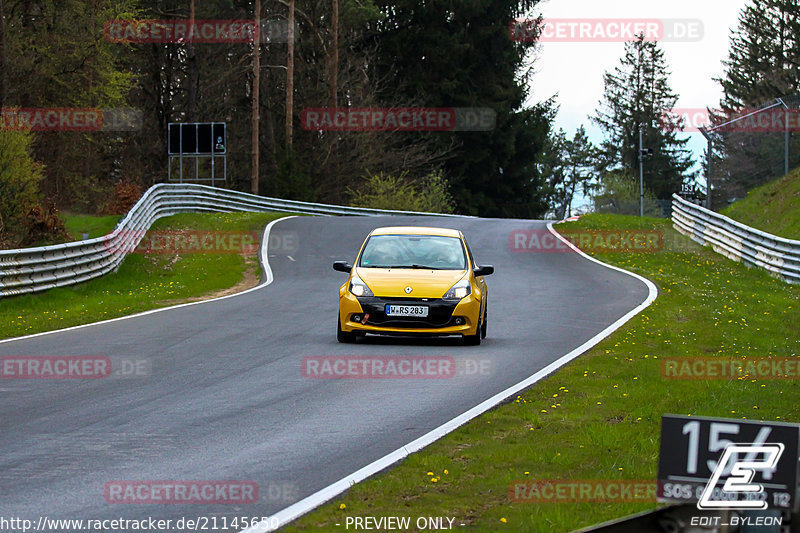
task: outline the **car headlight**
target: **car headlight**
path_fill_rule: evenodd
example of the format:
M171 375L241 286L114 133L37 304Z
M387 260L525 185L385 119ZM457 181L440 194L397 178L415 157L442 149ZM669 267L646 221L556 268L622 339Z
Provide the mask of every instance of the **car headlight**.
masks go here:
M467 279L462 279L451 287L443 297L443 299L453 299L460 300L464 298L471 293L471 285Z
M350 281L349 290L353 295L357 296L366 296L370 297L374 295L368 286L357 276L353 276Z

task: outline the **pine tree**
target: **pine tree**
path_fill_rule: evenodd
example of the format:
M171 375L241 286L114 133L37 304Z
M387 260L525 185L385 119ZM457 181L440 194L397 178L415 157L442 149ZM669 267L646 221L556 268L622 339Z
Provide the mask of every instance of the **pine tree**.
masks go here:
M585 197L595 188L594 179L594 171L597 161L597 149L590 140L583 125L578 128L573 138L567 144L568 173L567 177L568 199L566 216L571 216L574 197L578 189Z
M689 139L678 139L676 128L663 125L663 113L674 108L678 98L670 87L668 80L669 74L664 55L657 42L646 41L642 35L625 44L625 53L615 70L604 74L605 89L603 100L592 121L604 130L606 138L602 146L603 155L608 163L603 173L619 169L631 175L639 175L639 133L641 128L643 136L643 146L653 150L653 155L646 160L644 167L645 186L655 194L657 198L667 199L680 190L681 184L688 178L687 171L692 165L690 152L684 147Z
M713 122L718 125L749 113L768 104L776 103L775 99L794 94L794 98L784 99L786 105L796 110L800 85L800 0L753 0L741 10L738 26L731 33L728 59L724 61L725 75L717 80L723 88L723 97L720 102L721 112L712 114ZM711 195L715 203L742 196L750 189L784 173L784 149L785 137L783 132L747 131L746 127L736 131L713 131L713 186L717 193ZM800 137L794 135L791 141L790 167L800 164Z
M459 212L483 216L534 217L542 215L546 209L546 201L536 163L549 131L548 112L552 104L548 102L534 107L525 107L529 77L525 68L525 55L531 44L516 42L509 37L509 21L532 10L540 0L474 0L454 2L450 0L375 0L386 18L376 28L374 42L378 49L377 79L392 79L382 96L384 106L410 101L425 107L489 107L497 113L496 127L490 132L436 133L440 147L454 147L444 166Z
M738 26L731 34L728 58L724 63L726 69L724 77L718 80L724 90L723 109L729 111L759 105L771 99L800 91L800 0L752 0L741 12Z
M561 129L550 134L540 157L538 168L546 187L549 208L558 220L571 216L574 199L577 192L587 195L593 188L592 183L596 158L596 148L589 139L582 125L576 132L572 139L567 138L565 130Z
M568 141L565 131L560 128L556 131L551 131L540 155L537 166L544 183L547 196L548 206L557 220L562 220L567 209L566 195L568 190L566 186L567 166L567 145Z

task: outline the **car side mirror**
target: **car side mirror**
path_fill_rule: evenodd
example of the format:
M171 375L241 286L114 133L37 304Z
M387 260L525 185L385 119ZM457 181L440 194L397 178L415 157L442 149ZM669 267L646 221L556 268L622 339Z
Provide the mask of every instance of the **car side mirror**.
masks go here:
M490 265L486 265L484 266L480 266L474 269L474 275L477 277L483 276L490 275L494 273L494 267Z
M345 261L337 261L333 263L333 269L340 272L349 273L352 271L352 265L350 265Z

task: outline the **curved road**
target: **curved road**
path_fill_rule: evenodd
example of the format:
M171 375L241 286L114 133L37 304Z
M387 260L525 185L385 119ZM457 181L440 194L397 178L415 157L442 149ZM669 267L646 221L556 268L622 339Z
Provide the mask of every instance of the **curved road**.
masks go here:
M296 237L296 248L269 247L273 284L236 297L0 344L0 356L95 355L147 361L146 375L88 380L0 379L0 516L27 518L172 518L206 516L268 516L355 471L518 382L591 338L648 298L648 288L639 280L589 261L574 253L514 253L509 250L509 232L522 229L547 230L544 222L490 219L455 219L415 217L299 217L277 222L272 235ZM385 225L435 225L459 228L465 233L479 264L494 264L497 273L489 278L489 336L480 347L463 347L458 339L406 340L371 338L355 345L339 345L335 338L337 289L346 276L331 269L332 260L351 260L370 229ZM259 485L259 502L247 505L111 504L103 497L106 483L125 480L252 480ZM300 372L304 356L342 356L450 356L460 369L482 364L483 372L465 372L449 379L307 379Z

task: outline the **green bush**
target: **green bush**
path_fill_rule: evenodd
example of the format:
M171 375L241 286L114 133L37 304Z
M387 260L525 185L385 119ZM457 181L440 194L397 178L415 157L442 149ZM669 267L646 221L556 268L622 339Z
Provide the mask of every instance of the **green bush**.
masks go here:
M593 198L595 212L634 215L638 215L640 211L640 185L638 179L622 171L613 171L604 176L601 182L601 189ZM660 216L660 211L655 197L651 191L645 188L644 193L644 215L649 216Z
M357 207L365 207L377 209L414 211L438 213L454 213L454 202L449 190L448 184L440 171L436 171L429 174L417 182L408 177L407 172L403 172L398 176L394 176L381 172L377 174L367 174L361 186L357 190L347 189L351 196L351 205Z
M25 233L24 226L26 215L31 208L39 204L40 200L39 189L39 184L43 176L43 165L34 161L31 155L31 148L33 137L30 132L1 130L0 135L0 238L5 237L17 238Z

